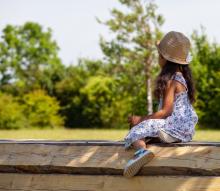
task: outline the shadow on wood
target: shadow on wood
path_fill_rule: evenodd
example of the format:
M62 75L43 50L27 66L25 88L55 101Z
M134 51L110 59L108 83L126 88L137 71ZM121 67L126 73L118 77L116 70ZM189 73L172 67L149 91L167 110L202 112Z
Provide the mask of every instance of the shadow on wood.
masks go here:
M0 140L0 190L69 190L122 190L126 191L130 190L167 191L175 190L200 191L211 190L209 191L220 190L220 143L216 142L203 142L175 143L171 144L153 143L148 146L156 155L152 161L144 166L136 176L132 178L126 178L122 176L124 166L129 159L133 156L134 150L124 151L124 141L86 140L66 140L62 141L44 140Z

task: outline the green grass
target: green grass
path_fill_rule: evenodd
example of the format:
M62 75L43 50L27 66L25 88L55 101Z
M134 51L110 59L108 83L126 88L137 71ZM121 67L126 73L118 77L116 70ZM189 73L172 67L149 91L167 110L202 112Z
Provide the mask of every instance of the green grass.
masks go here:
M107 129L53 129L22 129L20 130L0 130L0 139L46 139L61 140L63 139L92 140L96 139L101 140L123 140L124 136L127 134L128 130L124 129L115 130ZM220 130L196 130L196 133L193 140L202 141L220 141Z

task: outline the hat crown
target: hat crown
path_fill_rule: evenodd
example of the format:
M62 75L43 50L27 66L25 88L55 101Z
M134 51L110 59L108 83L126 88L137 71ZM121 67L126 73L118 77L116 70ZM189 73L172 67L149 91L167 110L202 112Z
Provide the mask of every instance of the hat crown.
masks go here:
M189 64L189 60L188 60L190 48L190 42L188 38L183 34L179 32L174 31L170 31L172 32L167 33L160 42L158 46L157 45L158 50L162 55L165 59L181 64Z

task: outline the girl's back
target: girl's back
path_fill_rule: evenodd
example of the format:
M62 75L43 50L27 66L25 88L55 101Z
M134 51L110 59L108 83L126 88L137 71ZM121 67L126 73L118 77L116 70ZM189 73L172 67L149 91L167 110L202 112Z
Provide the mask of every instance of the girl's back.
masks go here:
M182 140L184 142L190 141L191 140L193 135L194 135L194 129L195 125L198 121L198 117L193 107L192 106L188 97L188 91L187 84L183 76L180 72L176 72L172 77L172 79L177 81L186 87L186 91L182 91L176 94L175 93L175 97L172 114L165 119L165 124L163 128L166 132L175 137ZM159 109L161 109L162 105L162 97L160 100Z

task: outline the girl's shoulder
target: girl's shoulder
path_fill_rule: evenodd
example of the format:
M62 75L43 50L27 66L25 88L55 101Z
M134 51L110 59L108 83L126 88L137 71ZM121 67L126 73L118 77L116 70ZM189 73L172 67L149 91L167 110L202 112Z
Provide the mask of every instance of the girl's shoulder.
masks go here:
M183 76L182 72L175 72L172 77L174 78L177 77L183 77Z
M171 79L179 82L185 86L186 86L187 89L187 84L185 79L182 73L180 72L175 72L173 76L172 75Z
M182 73L180 72L175 72L171 78L171 80L175 80L180 82L184 82L185 83L186 82L184 77Z

